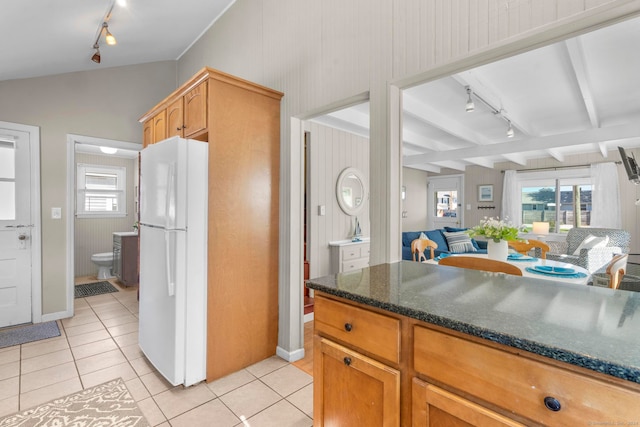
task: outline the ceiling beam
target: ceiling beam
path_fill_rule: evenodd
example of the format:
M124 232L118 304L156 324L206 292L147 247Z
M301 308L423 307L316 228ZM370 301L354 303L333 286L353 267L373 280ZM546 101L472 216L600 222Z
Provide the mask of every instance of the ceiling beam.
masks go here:
M529 151L548 150L571 146L590 144L598 144L608 142L619 142L624 140L640 138L640 123L615 126L582 131L566 134L553 135L542 137L527 138L519 140L482 146L459 149L442 152L429 153L428 155L417 155L404 157L404 165L426 163L436 163L467 158L523 153Z
M430 150L433 151L443 151L451 148L441 142L437 141L427 138L422 135L418 133L403 129L403 142L408 143L420 151Z
M565 155L562 153L557 149L550 149L546 151L553 157L553 158L559 162L564 162L565 160Z
M564 41L568 54L574 73L574 76L580 90L582 100L592 126L596 128L600 127L600 121L597 112L589 80L587 67L585 63L584 52L581 40L578 36Z
M479 134L461 122L453 119L448 115L442 113L433 107L422 102L404 92L402 101L404 112L410 114L431 125L462 140L478 145L490 144L492 141Z

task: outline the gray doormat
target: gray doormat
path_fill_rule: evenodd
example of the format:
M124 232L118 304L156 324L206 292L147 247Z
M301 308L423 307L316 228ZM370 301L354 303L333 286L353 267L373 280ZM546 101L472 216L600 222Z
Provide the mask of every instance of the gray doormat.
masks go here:
M56 321L51 321L50 322L0 329L0 348L12 346L40 340L60 336L60 331Z
M79 285L75 285L75 298L79 298L93 296L107 293L118 292L118 289L113 286L112 284L107 281L100 281L102 282L97 282Z

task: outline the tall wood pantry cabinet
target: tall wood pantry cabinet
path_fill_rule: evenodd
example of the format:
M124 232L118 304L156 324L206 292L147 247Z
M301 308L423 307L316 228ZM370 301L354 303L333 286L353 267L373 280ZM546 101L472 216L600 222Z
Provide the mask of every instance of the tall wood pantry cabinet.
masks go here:
M169 136L175 135L209 142L208 211L208 303L207 326L207 381L212 381L276 354L278 327L278 300L280 105L282 93L207 67L199 72L142 117L144 146L158 142Z

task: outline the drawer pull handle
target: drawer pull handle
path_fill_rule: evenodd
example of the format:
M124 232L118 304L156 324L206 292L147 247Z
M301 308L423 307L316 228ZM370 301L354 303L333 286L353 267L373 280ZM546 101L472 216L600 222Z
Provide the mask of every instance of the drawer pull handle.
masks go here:
M344 363L346 366L350 366L351 362L351 358L347 357L344 357Z
M353 327L352 328L352 324L348 323L345 323L344 327L345 331L349 332L351 331Z
M548 396L544 398L544 403L547 409L548 409L555 412L560 411L561 407L560 403L557 399L553 397Z

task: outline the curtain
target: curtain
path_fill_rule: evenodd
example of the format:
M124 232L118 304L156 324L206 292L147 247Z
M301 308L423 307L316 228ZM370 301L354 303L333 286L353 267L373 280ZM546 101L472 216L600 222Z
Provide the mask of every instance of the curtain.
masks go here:
M504 175L502 200L501 213L501 218L510 221L515 226L520 226L522 215L521 211L522 205L521 200L521 196L519 192L518 184L515 170L508 170L504 172Z
M616 165L612 162L591 164L592 198L591 227L599 227L621 229L622 227L618 174Z

